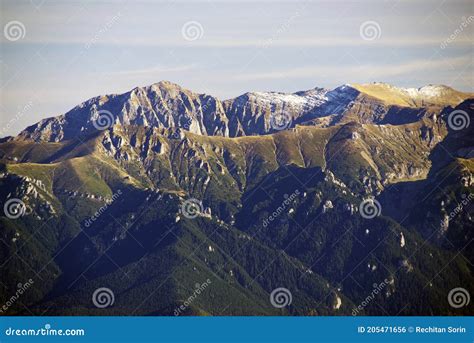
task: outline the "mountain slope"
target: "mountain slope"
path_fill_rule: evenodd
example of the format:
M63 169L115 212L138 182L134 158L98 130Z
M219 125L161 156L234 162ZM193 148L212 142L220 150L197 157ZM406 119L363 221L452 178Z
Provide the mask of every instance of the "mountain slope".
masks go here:
M457 106L467 98L469 97L473 98L473 93L465 93L457 91L447 86L441 85L430 85L418 88L403 88L397 87L384 83L374 83L372 84L354 84L353 87L362 93L363 93L381 100L389 104L412 107L437 106Z
M6 314L99 315L180 315L342 315L357 314L380 315L454 315L474 313L472 305L457 309L450 306L446 295L457 286L474 293L471 205L462 203L473 192L472 129L454 130L448 125L451 106L399 125L377 125L396 107L403 113L418 113L416 108L384 105L385 116L374 110L381 100L346 86L333 91L317 90L299 95L306 99L294 113L301 113L290 128L270 134L233 137L209 133L212 126L196 126L196 132L146 124L124 114L122 121L102 130L84 129L81 136L73 136L72 120L62 118L64 126L48 126L54 131L30 130L0 144L0 199L2 206L15 199L24 204L0 215L1 299L5 304L21 283L31 278L36 286L8 308ZM286 108L287 95L273 94L246 95L242 107L228 103L222 105L222 124L231 130L225 109L232 108L237 118L247 118L247 112L260 113L250 127L269 115L256 97L263 96L267 102ZM170 108L179 109L187 100L194 116L202 96L168 90L161 93ZM91 300L96 289L107 287L114 293L115 303L107 308L97 307ZM280 308L270 301L273 290L284 287L291 293L292 303ZM374 197L380 204L377 215L369 219L362 205ZM466 100L454 109L472 115L473 100ZM315 122L321 113L332 113L332 121L320 126ZM358 308L376 288L383 289L365 306ZM101 100L110 105L123 103L115 99ZM461 201L462 207L452 219L450 215ZM269 130L264 124L256 132ZM82 117L89 124L89 112Z
M124 94L101 96L90 99L61 116L45 119L21 132L15 139L20 140L31 139L37 141L59 142L107 128L114 124L148 126L159 128L177 128L201 135L230 137L266 134L295 126L297 124L326 126L353 121L364 123L389 124L399 124L415 122L423 118L439 115L444 106L453 106L474 95L457 91L445 86L428 86L417 90L396 88L385 84L361 85L345 85L332 90L317 88L311 90L289 94L270 92L261 92L247 93L234 99L223 101L209 95L194 93L170 82L164 81L145 87L138 87Z

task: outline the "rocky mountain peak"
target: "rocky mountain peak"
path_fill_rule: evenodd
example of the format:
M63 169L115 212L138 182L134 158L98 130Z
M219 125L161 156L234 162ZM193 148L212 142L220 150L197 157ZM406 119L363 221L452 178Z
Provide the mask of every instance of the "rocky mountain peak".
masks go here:
M440 114L444 106L454 106L473 95L459 92L447 86L431 85L419 88L399 88L384 83L362 84L346 84L332 90L317 88L293 93L271 92L249 92L235 98L223 101L210 95L195 93L169 81L161 81L148 86L138 87L122 94L105 95L92 98L80 104L61 116L44 119L22 131L16 139L43 141L61 141L109 127L114 124L147 126L166 129L171 128L184 130L201 135L233 137L251 135L261 135L284 129L291 128L298 124L303 125L331 126L341 122L357 121L362 123L395 124L414 122L427 115ZM284 117L284 125L271 125L277 116Z

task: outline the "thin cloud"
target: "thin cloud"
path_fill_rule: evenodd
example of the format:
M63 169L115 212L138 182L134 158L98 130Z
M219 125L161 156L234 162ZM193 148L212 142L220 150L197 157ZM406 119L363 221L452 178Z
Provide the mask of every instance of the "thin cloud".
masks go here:
M195 64L189 64L191 65L173 66L156 66L148 68L136 69L134 70L116 71L104 73L108 76L137 76L145 74L156 74L173 73L187 71L191 71L197 68Z
M358 37L307 37L282 38L276 37L264 37L260 39L253 38L243 39L211 38L204 38L198 41L193 42L189 42L179 37L176 39L158 39L155 37L128 38L123 36L120 40L114 38L106 39L102 39L94 43L95 46L112 47L149 47L198 48L278 48L284 47L291 48L334 47L359 47L363 46L372 47L439 47L442 42L446 40L446 36L434 37L429 38L423 37L410 37L382 38L373 42L367 42ZM84 45L90 43L90 37L78 37L74 38L62 37L49 37L49 40L44 40L26 39L18 44L35 44L66 45ZM472 45L472 40L467 37L459 37L450 43L450 46L467 47ZM0 41L4 45L12 44L3 37Z
M345 77L348 79L364 79L368 76L383 79L408 74L417 71L422 70L426 71L431 70L436 70L440 68L456 68L470 65L473 61L471 56L463 56L453 58L433 60L417 60L398 64L386 65L363 64L359 65L335 65L313 66L300 67L277 71L265 72L251 72L235 76L236 79L245 81L296 78L302 78L309 79L319 77L323 75L330 75L333 77Z

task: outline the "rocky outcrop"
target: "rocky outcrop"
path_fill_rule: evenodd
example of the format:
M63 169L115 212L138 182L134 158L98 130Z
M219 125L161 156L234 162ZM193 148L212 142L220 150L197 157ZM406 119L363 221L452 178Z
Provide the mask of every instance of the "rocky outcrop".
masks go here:
M170 82L164 81L145 87L138 87L126 93L95 97L75 107L65 114L55 117L44 119L22 131L16 139L55 142L71 139L80 135L85 135L111 127L115 124L144 126L165 129L183 130L202 135L231 137L266 134L294 127L298 124L326 127L353 121L361 123L394 124L398 125L417 121L423 118L437 118L445 106L460 102L472 95L455 91L446 86L439 86L416 91L377 85L344 85L333 90L318 88L289 94L274 92L256 92L246 93L236 98L222 101L210 95L195 93Z

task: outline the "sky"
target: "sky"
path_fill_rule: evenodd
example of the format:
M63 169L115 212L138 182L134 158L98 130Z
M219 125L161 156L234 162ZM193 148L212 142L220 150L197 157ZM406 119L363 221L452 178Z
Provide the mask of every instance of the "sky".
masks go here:
M429 84L444 84L463 91L474 91L473 45L474 21L474 2L470 0L348 0L344 1L252 0L233 1L215 0L140 0L136 1L106 0L101 1L1 0L0 19L3 33L0 38L0 137L17 134L20 130L44 118L62 114L85 100L98 95L125 92L137 86L143 86L164 80L169 80L194 91L228 99L249 91L269 91L292 92L318 87L333 88L346 83L386 82L403 87L419 87Z

